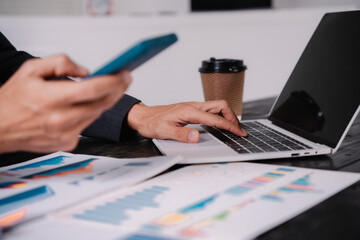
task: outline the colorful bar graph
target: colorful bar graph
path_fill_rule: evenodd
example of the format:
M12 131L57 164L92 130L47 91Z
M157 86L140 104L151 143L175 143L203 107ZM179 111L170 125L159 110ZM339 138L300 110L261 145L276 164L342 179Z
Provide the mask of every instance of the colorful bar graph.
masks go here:
M204 210L206 206L210 205L212 203L222 194L229 194L235 196L242 195L252 190L260 187L266 184L284 176L295 171L295 169L287 168L279 168L268 172L240 184L227 189L223 192L218 193L211 196L203 200L190 205L175 212L169 213L162 216L153 221L154 226L168 227L180 224L190 219L191 219L193 213L197 211Z
M220 213L195 223L187 227L181 231L181 235L187 237L206 237L205 229L211 227L217 222L226 220L230 215L242 209L250 204L255 202L255 199L251 199L246 201L245 201L237 205L235 205L221 212Z
M290 173L295 171L295 169L287 168L278 168L276 169L268 172L260 176L259 176L235 186L228 189L224 192L226 193L234 195L241 195L246 193L254 189L255 189L284 176Z
M76 174L91 173L92 171L92 163L96 160L98 160L96 158L92 158L87 160L67 165L57 168L49 170L48 170L38 173L33 174L23 177L25 179L33 179L31 180L45 179L55 177L66 176L72 174Z
M55 194L51 188L45 185L29 190L0 199L0 214L2 214L10 211L27 205L44 199L52 196Z
M311 186L310 179L310 174L308 174L303 177L296 180L290 183L278 188L270 193L266 194L261 197L264 200L268 200L272 201L283 202L284 200L284 196L287 194L296 192L298 193L302 193L313 192L316 190Z
M167 214L159 218L154 221L154 224L161 226L169 226L178 224L187 220L191 217L191 213L204 210L206 206L214 202L215 200L219 195L215 194L203 200L197 202L181 209L179 211Z
M44 160L30 164L22 166L15 168L9 170L11 171L15 171L32 168L39 168L43 166L54 165L58 165L64 162L66 158L70 158L67 156L57 156L52 158Z
M87 209L80 213L74 214L73 217L77 219L85 220L89 221L93 221L101 223L116 225L120 225L124 221L131 218L130 217L127 212L129 210L134 210L138 211L146 207L153 208L160 207L155 201L155 197L162 194L170 188L159 186L153 186L153 187L128 195L122 198L119 198L113 201L98 205L90 209Z

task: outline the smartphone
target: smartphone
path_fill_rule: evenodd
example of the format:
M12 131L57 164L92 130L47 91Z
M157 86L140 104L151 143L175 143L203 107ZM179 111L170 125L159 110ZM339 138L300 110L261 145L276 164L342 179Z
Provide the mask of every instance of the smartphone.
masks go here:
M144 40L135 45L99 69L87 76L86 78L95 77L95 76L112 74L122 70L126 70L131 71L136 68L162 51L177 41L177 35L173 33L161 36Z

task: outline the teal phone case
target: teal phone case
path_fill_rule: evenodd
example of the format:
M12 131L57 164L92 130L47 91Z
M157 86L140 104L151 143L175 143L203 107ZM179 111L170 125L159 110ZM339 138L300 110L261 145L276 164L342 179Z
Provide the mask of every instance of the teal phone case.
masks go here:
M122 70L126 70L131 71L139 66L171 45L176 42L178 38L176 34L173 33L162 36L144 40L130 48L126 51L93 73L87 76L86 78L94 77L95 76L112 74Z

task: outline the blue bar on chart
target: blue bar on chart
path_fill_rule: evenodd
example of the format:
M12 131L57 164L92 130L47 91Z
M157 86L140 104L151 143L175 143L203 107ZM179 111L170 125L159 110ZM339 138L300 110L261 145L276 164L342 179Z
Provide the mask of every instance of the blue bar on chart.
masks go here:
M53 190L49 187L45 185L36 188L19 193L0 199L0 214L2 214L18 208L23 207L32 203L35 202L45 199L54 195L55 194Z
M207 198L206 199L199 202L197 202L178 211L181 213L189 213L194 211L203 210L208 205L215 201L215 200L218 196L218 194L217 194Z

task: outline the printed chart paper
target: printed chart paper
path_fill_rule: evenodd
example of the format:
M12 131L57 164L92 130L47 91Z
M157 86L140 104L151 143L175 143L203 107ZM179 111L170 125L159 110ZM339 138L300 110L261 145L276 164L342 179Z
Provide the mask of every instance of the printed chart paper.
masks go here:
M116 188L132 185L156 175L160 173L178 162L182 157L166 157L162 156L149 158L123 159L96 156L82 155L77 155L61 152L59 152L22 163L2 168L0 168L0 220L2 215L6 215L23 207L27 207L28 215L35 215L47 213L51 210L81 201Z
M11 239L17 239L16 236L33 236L37 239L64 239L72 237L78 239L170 239L251 239L268 230L292 218L359 180L360 174L337 172L251 163L230 163L228 164L213 164L189 166L157 177L132 187L116 191L110 193L49 215L44 219L20 228L12 233ZM45 234L41 229L52 229L51 234Z

